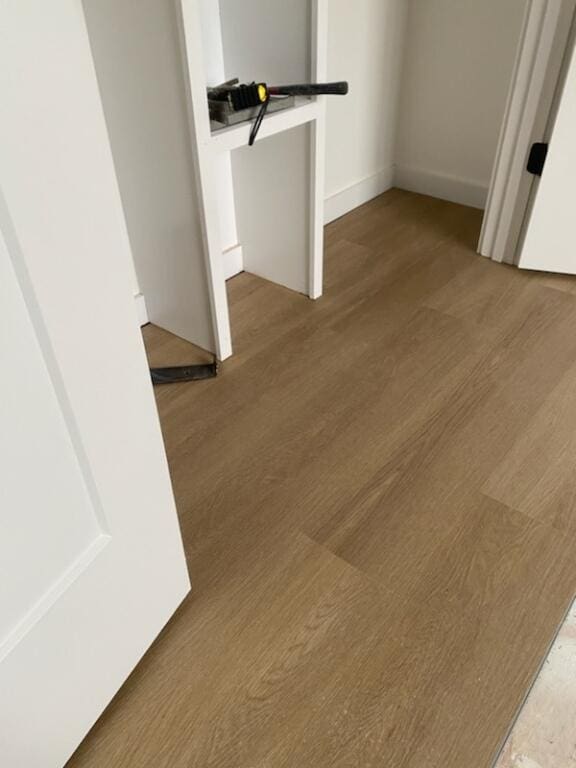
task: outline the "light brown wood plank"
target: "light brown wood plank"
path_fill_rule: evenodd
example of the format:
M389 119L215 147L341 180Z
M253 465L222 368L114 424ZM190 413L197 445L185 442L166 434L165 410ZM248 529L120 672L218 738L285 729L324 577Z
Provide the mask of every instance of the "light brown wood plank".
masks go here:
M572 365L549 396L543 402L535 416L522 432L497 469L491 474L484 488L485 493L538 520L546 522L567 533L573 533L576 529L576 366ZM566 342L566 357L574 360L567 335Z
M480 212L395 189L329 226L326 235L326 295L318 303L244 273L228 283L236 353L217 380L157 389L157 399L194 587L191 595L70 762L70 768L349 768L489 768L576 590L572 545L566 533L576 526L573 461L576 429L576 294L552 284L549 276L531 275L486 261L474 253L481 220ZM155 364L186 363L205 354L151 326L144 331L150 357Z

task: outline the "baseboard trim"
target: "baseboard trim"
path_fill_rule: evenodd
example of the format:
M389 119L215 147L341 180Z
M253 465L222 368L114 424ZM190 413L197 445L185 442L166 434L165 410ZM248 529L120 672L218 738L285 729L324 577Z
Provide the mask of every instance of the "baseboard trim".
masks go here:
M389 167L375 174L356 183L345 189L326 198L325 203L325 214L324 219L326 224L331 222L378 196L391 189L394 183L394 165Z
M480 209L485 209L488 194L488 187L477 182L448 175L441 174L421 169L399 165L396 169L394 180L394 185L399 188Z
M149 319L144 294L139 293L134 296L136 309L138 320L140 327L141 327L149 323Z
M237 245L224 251L222 257L223 270L225 281L244 271L242 245Z

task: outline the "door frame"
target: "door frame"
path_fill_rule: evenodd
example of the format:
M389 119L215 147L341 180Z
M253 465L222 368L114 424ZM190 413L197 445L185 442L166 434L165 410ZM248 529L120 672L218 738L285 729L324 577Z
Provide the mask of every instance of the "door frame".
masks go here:
M479 253L497 262L515 264L527 214L537 179L526 172L527 159L532 144L537 141L544 141L548 138L556 93L572 38L571 32L576 12L576 0L530 0L526 13L498 146L478 249Z

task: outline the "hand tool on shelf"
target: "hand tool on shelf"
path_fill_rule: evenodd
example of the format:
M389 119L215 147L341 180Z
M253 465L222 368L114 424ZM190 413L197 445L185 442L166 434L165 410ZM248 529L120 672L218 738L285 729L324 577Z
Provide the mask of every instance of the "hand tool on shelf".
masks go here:
M235 79L214 88L208 88L208 96L209 102L225 102L231 111L236 112L260 107L250 134L249 145L253 145L270 103L273 97L333 95L346 95L350 87L346 81L323 83L292 84L288 85L272 86L262 82L258 83L241 84Z

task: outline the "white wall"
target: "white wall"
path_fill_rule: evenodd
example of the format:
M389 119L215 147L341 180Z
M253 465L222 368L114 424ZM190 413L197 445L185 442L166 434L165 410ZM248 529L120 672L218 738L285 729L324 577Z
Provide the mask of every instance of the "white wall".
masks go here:
M312 10L311 0L219 0L221 13L224 57L227 78L238 77L242 83L265 78L269 84L302 82L308 79L311 67L310 56L310 22Z
M396 131L407 0L329 0L329 18L328 75L330 80L349 80L351 93L346 97L329 97L327 101L327 138L326 219L332 220L393 186Z
M398 132L396 184L401 187L481 207L485 202L525 11L528 0L409 0L408 24L405 44Z
M174 1L167 0L83 0L86 18L140 290L144 293L150 320L208 349L213 349L214 342L206 279L198 201L189 134L183 70Z

